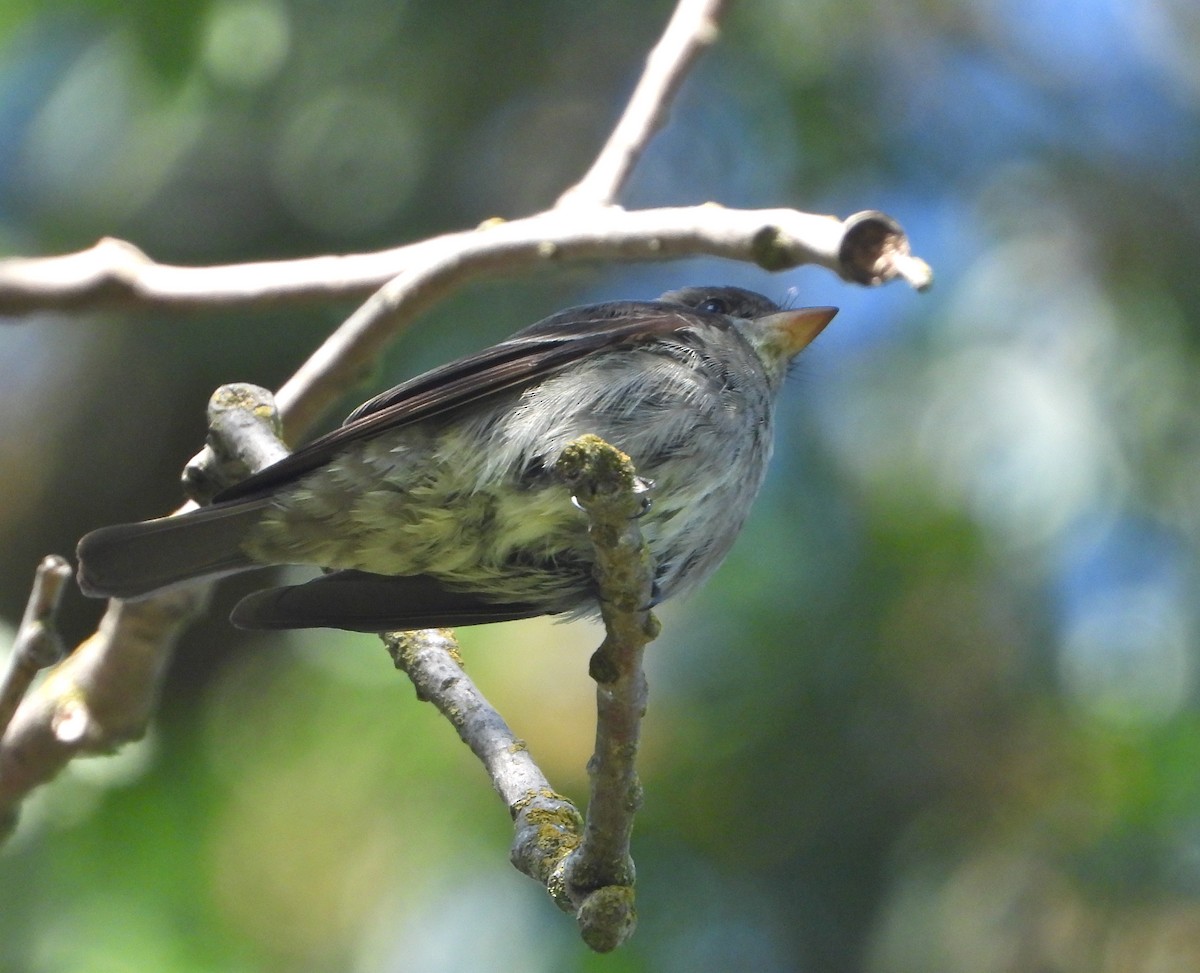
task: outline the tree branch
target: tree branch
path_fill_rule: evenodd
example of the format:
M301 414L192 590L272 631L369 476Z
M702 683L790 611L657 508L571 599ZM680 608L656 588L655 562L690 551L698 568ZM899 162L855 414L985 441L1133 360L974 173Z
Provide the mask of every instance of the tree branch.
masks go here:
M647 57L646 67L623 113L608 140L584 177L559 198L557 206L607 206L615 203L618 194L653 135L665 125L671 103L696 58L717 40L719 20L728 4L726 0L680 0L660 40Z
M106 240L91 250L68 256L0 261L0 314L18 314L47 309L121 304L144 309L257 307L307 298L357 296L378 288L277 392L287 442L296 442L323 412L361 379L390 339L427 309L473 279L494 275L513 275L560 263L611 260L665 260L705 254L756 264L774 272L810 263L827 267L846 280L873 286L901 277L920 290L933 279L927 264L912 255L905 233L891 217L870 210L842 220L785 209L735 210L711 204L695 207L626 211L612 206L589 210L583 219L578 208L552 210L520 220L487 224L475 230L445 235L378 254L205 268L168 267L141 259L133 268L121 246Z
M555 792L528 752L525 742L517 737L463 669L457 641L449 629L384 633L381 637L397 668L405 672L414 684L419 699L432 703L451 724L483 765L493 785L513 816L515 832L510 857L515 867L547 888L565 911L575 912L575 906L553 878L565 855L579 843L583 820L573 805Z
M445 629L383 634L382 638L396 665L412 679L420 699L433 703L479 759L513 818L515 831L510 857L517 869L545 886L558 906L575 915L584 941L598 952L609 952L627 939L635 929L634 867L630 852L633 817L641 802L635 766L641 721L646 705L646 685L641 663L644 646L657 635L658 627L648 608L653 592L654 564L636 523L645 506L646 482L638 478L628 457L596 436L585 436L565 448L555 469L587 516L596 557L595 574L607 637L593 657L590 670L597 683L596 749L588 764L591 786L585 822L571 803L555 792L520 740L465 673L453 633Z
M134 602L111 600L97 630L49 674L47 680L18 707L0 741L0 824L14 822L16 806L33 788L53 778L74 756L108 752L125 742L141 737L157 703L161 680L179 637L207 605L211 584L197 584ZM210 447L188 466L194 489L207 500L217 489L275 461L286 452L276 437L280 426L268 391L238 384L216 390L209 407ZM21 631L46 633L42 623L71 571L65 561L44 560ZM192 509L197 505L189 502L176 513Z
M186 465L182 478L185 492L198 504L207 504L221 490L282 459L289 453L282 439L282 422L272 394L261 387L245 383L232 383L220 387L212 395L208 406L206 446Z
M492 274L512 274L562 262L612 260L661 260L708 254L756 264L774 272L812 262L829 268L845 279L873 286L901 277L921 289L932 279L928 266L912 255L902 229L889 217L871 210L843 220L785 209L737 210L709 204L697 207L626 211L611 206L589 210L583 219L578 208L552 210L521 220L486 225L478 230L436 238L410 247L402 270L359 308L279 390L278 401L288 442L305 429L336 399L355 385L395 334L435 303L473 279Z
M521 219L487 221L476 229L453 232L379 252L226 265L192 267L158 264L128 244L108 238L83 251L59 256L0 259L0 315L15 316L48 310L89 310L113 308L162 311L245 310L283 304L366 297L397 276L415 267L458 262L452 282L488 275L516 274L568 262L651 261L710 255L756 264L775 272L811 262L829 268L848 281L874 285L901 276L919 289L928 285L929 267L901 274L901 267L875 266L872 253L843 252L846 235L866 217L882 218L873 211L844 219L787 209L737 210L712 204L628 211L615 207L597 207L582 218L578 209L551 210ZM903 242L903 232L895 222L884 218L879 228Z
M54 617L64 588L72 574L69 562L57 555L48 555L39 565L23 617L12 644L5 673L0 681L0 739L38 672L58 662L65 654L61 639L54 625Z
M584 940L598 952L615 948L631 935L636 924L633 890L635 871L630 851L634 815L641 805L642 793L636 770L641 720L646 710L647 688L642 663L644 647L657 636L660 627L650 610L654 593L655 564L638 526L638 518L646 511L648 483L638 477L628 456L596 436L584 436L563 450L555 470L571 487L576 501L588 515L596 559L594 569L606 638L592 658L589 670L597 685L597 727L595 751L588 765L591 785L583 841L567 855L562 867L563 881L571 899L579 902L579 920Z
M18 802L35 787L53 778L74 756L108 752L127 741L141 737L157 700L162 675L175 643L191 619L202 611L207 601L208 586L195 586L137 602L111 601L96 632L75 649L18 708L0 745L0 821L13 822Z
M0 261L0 315L116 307L147 310L248 309L281 303L370 297L279 390L278 399L284 437L294 442L359 376L400 328L458 287L485 275L515 275L566 262L664 260L705 254L754 263L772 272L814 262L850 281L873 286L899 277L920 290L932 281L928 265L912 255L904 232L892 218L872 210L843 220L786 209L734 210L715 205L626 211L612 205L695 59L714 39L724 0L681 0L612 136L586 175L546 212L370 253L209 267L159 265L130 243L107 238L79 254ZM562 469L591 522L607 637L591 662L597 685L598 722L587 823L554 791L509 729L456 665L447 632L422 632L390 637L389 648L423 695L439 705L480 758L514 818L513 863L546 886L560 906L577 915L585 941L600 951L618 946L633 930L633 869L628 843L640 794L634 764L646 694L641 651L657 630L649 606L653 568L636 530L640 483L623 457L605 443L579 443ZM78 754L104 751L143 733L176 641L188 622L206 607L209 585L199 584L135 602L111 601L98 629L27 696L30 674L23 667L0 693L0 713L20 702L0 741L0 821L11 820L21 799ZM276 415L245 387L214 398L209 445L189 466L185 481L189 494L205 501L222 485L283 455ZM28 616L42 619L54 596L43 587L32 594ZM44 629L36 628L32 645L49 646Z

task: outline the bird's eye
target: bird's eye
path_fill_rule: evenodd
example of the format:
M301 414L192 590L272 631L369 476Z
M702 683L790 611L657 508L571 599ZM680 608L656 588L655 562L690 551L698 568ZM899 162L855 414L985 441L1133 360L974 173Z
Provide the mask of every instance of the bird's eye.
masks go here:
M729 310L729 303L725 300L721 298L712 297L706 299L699 305L698 310L709 313L718 314L726 314Z

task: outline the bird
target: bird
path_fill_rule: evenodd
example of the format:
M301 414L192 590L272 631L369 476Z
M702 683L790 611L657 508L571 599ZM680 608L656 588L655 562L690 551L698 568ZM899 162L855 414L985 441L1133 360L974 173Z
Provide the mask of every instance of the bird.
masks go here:
M694 591L717 569L744 525L773 451L773 409L790 363L834 318L836 307L783 308L761 294L731 285L671 290L655 300L614 301L564 309L481 351L432 369L361 404L340 427L218 494L211 505L170 517L94 529L78 544L78 583L85 596L138 599L191 582L269 566L310 565L326 572L311 581L262 589L242 598L230 615L234 626L251 629L329 628L373 632L481 624L540 616L595 617L599 612L586 519L553 469L565 446L592 433L628 454L640 476L653 486L640 526L655 561L654 603Z

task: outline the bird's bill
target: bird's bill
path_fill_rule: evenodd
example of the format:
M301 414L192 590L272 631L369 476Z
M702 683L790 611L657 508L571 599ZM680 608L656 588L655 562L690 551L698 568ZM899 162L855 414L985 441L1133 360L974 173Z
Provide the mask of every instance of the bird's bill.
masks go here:
M755 328L762 337L763 343L781 357L789 359L807 347L838 313L838 309L833 307L812 307L781 311L755 320Z

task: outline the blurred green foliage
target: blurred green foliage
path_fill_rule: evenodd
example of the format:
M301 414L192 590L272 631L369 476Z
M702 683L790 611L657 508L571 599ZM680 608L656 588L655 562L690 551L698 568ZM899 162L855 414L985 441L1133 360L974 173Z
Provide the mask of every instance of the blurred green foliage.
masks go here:
M630 205L717 201L841 212L880 207L898 217L940 276L931 295L853 289L812 268L776 276L708 259L658 266L576 268L469 288L400 339L364 394L501 336L566 304L605 297L648 297L683 283L730 282L844 311L799 365L783 405L773 473L738 549L703 595L663 609L664 635L650 650L651 701L642 771L648 799L636 832L641 926L616 956L592 957L541 892L507 865L508 820L467 751L396 676L371 638L325 633L288 638L236 638L221 613L252 580L237 579L183 646L150 739L112 758L81 762L27 805L20 832L0 856L0 969L19 971L393 970L820 971L824 973L1189 973L1200 968L1200 816L1196 556L1200 522L1200 277L1194 271L1200 227L1200 22L1189 0L742 0L627 188ZM594 154L669 12L669 3L252 0L0 2L0 245L7 253L53 253L119 234L166 261L221 262L380 247L548 205ZM208 391L229 380L278 385L350 308L338 306L234 315L40 315L0 327L0 609L18 619L36 560L102 523L153 516L175 505L179 469L200 443ZM586 663L597 630L533 621L464 632L469 667L562 790L582 800L592 733ZM98 607L70 597L64 624L72 638L93 626Z

